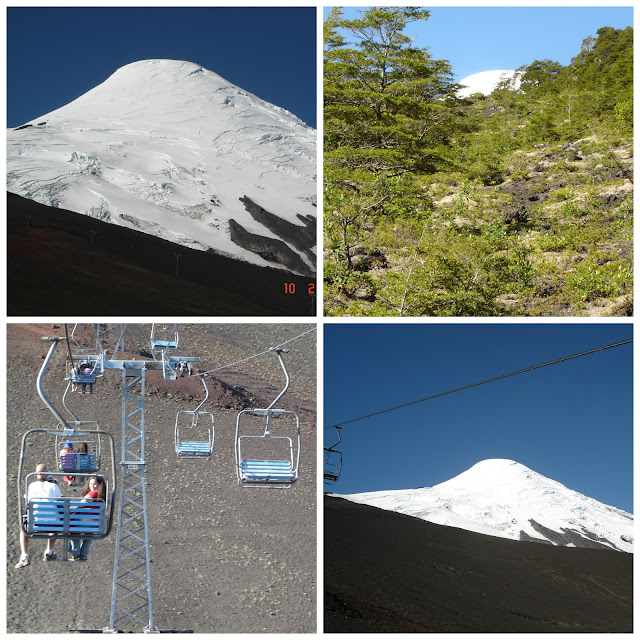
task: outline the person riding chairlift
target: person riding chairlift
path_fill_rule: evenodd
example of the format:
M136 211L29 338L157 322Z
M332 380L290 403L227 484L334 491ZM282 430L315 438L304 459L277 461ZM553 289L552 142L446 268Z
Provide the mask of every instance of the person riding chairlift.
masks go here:
M82 363L79 368L79 372L81 377L79 381L81 385L81 389L80 393L83 394L86 392L86 387L88 383L89 389L89 393L92 394L93 386L93 382L90 382L92 373L92 369L89 363Z
M64 445L59 454L59 467L62 471L62 457L68 454L73 454L77 453L71 441L66 441ZM68 486L75 486L76 482L76 476L69 476L65 475L63 479L67 482Z

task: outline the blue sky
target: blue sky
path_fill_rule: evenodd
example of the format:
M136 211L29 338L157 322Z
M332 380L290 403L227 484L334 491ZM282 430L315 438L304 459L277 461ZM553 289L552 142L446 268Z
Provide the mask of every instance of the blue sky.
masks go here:
M411 23L404 32L414 39L414 47L428 47L432 56L437 59L446 59L452 64L456 81L474 73L496 69L514 69L537 60L548 58L566 65L578 54L583 40L590 35L595 37L597 29L606 26L621 28L633 25L633 9L629 7L475 7L429 7L432 16L425 22ZM346 7L343 15L349 19L358 15L358 8ZM331 9L325 8L324 13L325 18Z
M279 8L266 7L234 8L14 8L7 9L7 126L14 127L63 106L105 80L121 66L141 59L162 58L185 60L199 64L261 98L291 111L311 126L316 126L316 11L315 7Z
M632 367L632 343L490 383L343 426L342 432L343 472L339 482L324 489L338 494L431 486L450 479L488 457L512 459L556 481L607 504L633 512ZM633 337L631 324L330 324L324 327L324 427L472 383ZM335 440L335 430L325 430L325 446Z

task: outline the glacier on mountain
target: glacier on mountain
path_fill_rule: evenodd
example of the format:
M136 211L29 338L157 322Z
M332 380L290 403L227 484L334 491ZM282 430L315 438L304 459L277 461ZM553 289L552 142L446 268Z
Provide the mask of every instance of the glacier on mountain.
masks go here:
M435 486L415 489L371 492L338 496L347 500L405 514L435 523L499 537L564 546L588 547L633 552L633 516L625 511L606 505L566 487L512 460L491 459L480 462L454 478Z
M317 186L316 131L287 111L264 101L195 63L170 60L143 60L122 67L104 82L67 105L7 132L7 191L55 208L61 208L155 235L175 243L303 275L315 273L316 240L315 233ZM287 229L287 237L279 236L279 228ZM256 203L251 212L246 202Z

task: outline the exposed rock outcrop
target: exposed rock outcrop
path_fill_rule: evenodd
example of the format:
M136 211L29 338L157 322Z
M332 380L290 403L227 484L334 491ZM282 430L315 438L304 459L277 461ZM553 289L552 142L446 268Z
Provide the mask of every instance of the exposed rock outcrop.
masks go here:
M581 548L602 549L610 550L613 549L619 550L616 545L604 538L598 538L593 534L585 530L582 532L562 527L560 532L554 530L544 526L532 519L529 521L534 530L543 535L545 539L539 539L528 536L523 532L521 532L521 540L555 544L559 546L572 546Z
M233 219L229 219L229 228L232 241L239 246L260 255L265 260L283 265L288 269L303 275L313 276L313 272L297 253L295 252L281 240L262 236L255 234L249 232Z
M246 195L238 199L244 204L246 209L253 218L285 241L301 251L315 264L316 257L312 249L316 244L316 217L309 215L303 216L298 214L297 218L302 222L304 226L300 226L287 221L268 211L258 204L253 201Z

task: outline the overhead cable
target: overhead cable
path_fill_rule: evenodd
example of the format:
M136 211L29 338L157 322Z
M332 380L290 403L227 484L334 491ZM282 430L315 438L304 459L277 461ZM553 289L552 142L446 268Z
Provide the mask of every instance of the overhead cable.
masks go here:
M338 427L385 413L447 395L516 375L583 356L619 346L633 342L633 338L623 341L607 345L576 354L568 356L501 375L453 389L389 408L368 414L360 417L337 423L325 428L325 430Z
M278 345L256 354L232 363L224 365L208 371L199 373L194 375L202 376L207 375L225 368L229 368L248 361L271 352L272 351L280 348L316 330L316 327L315 327Z

